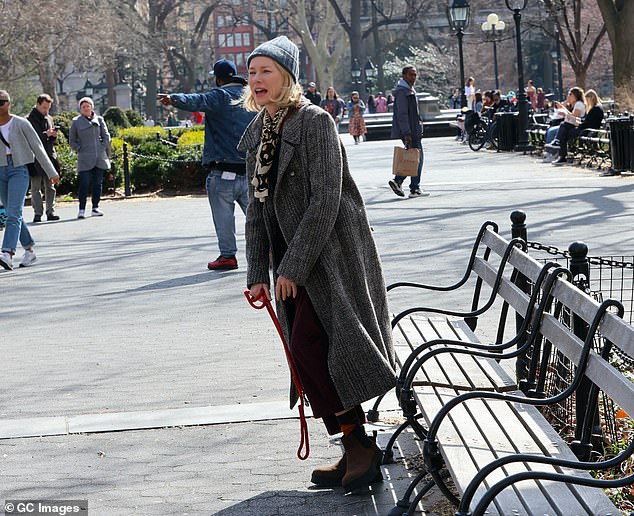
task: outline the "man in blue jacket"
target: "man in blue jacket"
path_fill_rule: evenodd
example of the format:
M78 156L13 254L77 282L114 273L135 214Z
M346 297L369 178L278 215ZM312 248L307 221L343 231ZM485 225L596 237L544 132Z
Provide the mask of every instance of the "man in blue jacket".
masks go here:
M236 256L237 249L234 212L236 202L245 214L248 202L248 188L245 165L245 155L237 150L238 143L244 131L256 114L247 112L238 102L248 81L237 75L237 66L231 61L222 58L214 64L213 71L217 87L206 93L200 94L159 94L159 101L164 105L191 112L199 111L205 113L205 135L202 162L204 168L209 172L206 182L206 187L221 256L208 263L208 270L229 270L239 268Z
M402 140L406 148L418 148L420 152L420 158L417 176L410 177L410 198L430 195L429 192L420 190L420 184L423 162L422 136L423 132L422 122L419 114L418 103L414 86L417 76L417 72L414 66L408 65L402 69L402 76L393 91L393 117L391 133L391 138L398 138ZM396 195L401 197L405 196L402 186L406 176L395 176L388 184Z

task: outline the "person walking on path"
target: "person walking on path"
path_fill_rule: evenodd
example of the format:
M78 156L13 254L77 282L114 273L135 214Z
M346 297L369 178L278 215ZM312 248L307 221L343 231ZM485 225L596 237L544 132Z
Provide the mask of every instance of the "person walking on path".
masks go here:
M422 143L423 128L418 108L418 103L414 86L417 76L416 67L407 64L402 70L402 78L397 84L393 92L394 101L393 110L393 117L391 133L391 138L401 138L406 148L417 148L420 152L420 157L417 176L410 177L410 198L425 196L430 196L429 192L420 189L420 184L424 158ZM401 197L405 196L402 186L406 176L395 176L388 184L396 195Z
M48 157L39 137L28 120L10 113L11 98L8 92L0 89L0 202L6 209L7 217L0 255L0 266L7 270L13 270L13 259L17 246L18 240L25 250L20 266L27 267L37 261L33 247L35 243L23 218L23 209L24 201L29 185L28 164L38 161L53 184L58 183L59 175Z
M53 118L49 113L53 100L48 94L42 94L37 98L37 102L27 117L29 121L38 135L51 162L59 175L61 169L55 146L57 142L58 130L54 124ZM55 221L61 218L54 213L56 190L54 186L50 181L43 167L36 161L28 166L30 178L31 194L31 204L34 210L34 223L41 222L44 211L42 193L46 204L47 221Z
M308 91L304 94L307 99L311 101L315 105L320 106L322 101L321 93L317 89L315 82L309 82L307 89Z
M206 188L219 248L220 255L214 260L207 263L208 270L232 270L238 268L235 220L235 203L245 214L248 202L248 187L246 182L244 153L237 150L237 145L244 131L253 118L253 114L246 111L238 102L243 94L247 81L238 75L236 66L231 60L221 59L214 64L213 73L217 87L208 92L200 94L159 94L159 101L166 106L172 106L190 112L199 111L204 113L205 133L202 161L202 165L208 172Z
M360 143L363 137L367 132L364 116L365 106L364 102L361 100L357 91L353 91L351 94L351 100L349 101L347 106L349 119L349 127L348 125L349 132L353 137L356 145Z
M341 120L346 110L346 106L343 100L339 98L336 91L333 86L327 88L326 97L321 102L320 106L329 113L335 122L338 131Z
M83 97L79 102L80 115L74 118L71 125L69 137L69 143L72 149L77 152L77 166L79 177L79 204L78 219L84 219L88 193L92 190L91 201L92 205L91 216L103 216L103 212L98 208L101 198L103 177L104 173L110 168L109 151L111 143L111 138L107 127L103 118L95 113L93 99L89 97Z
M386 392L395 386L394 354L384 280L379 258L360 193L350 174L344 148L339 139L331 115L302 99L301 87L296 83L299 72L299 49L290 40L282 36L259 45L248 57L249 87L244 96L245 109L259 112L243 136L239 148L246 151L246 163L251 185L246 224L247 260L247 283L251 298L271 298L269 272L272 268L277 312L298 374L315 416L322 418L330 435L343 432L344 456L336 465L314 469L311 480L319 486L342 486L348 493L382 479L379 467L383 453L366 434L361 403ZM292 387L291 406L297 402L297 392Z

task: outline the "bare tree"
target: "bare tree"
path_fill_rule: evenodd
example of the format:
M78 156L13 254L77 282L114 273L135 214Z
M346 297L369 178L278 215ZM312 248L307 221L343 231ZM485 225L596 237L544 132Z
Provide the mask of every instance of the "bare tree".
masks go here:
M634 108L634 2L630 0L597 0L607 31L612 46L615 92L617 102L623 107Z
M561 46L575 75L576 84L585 89L588 69L603 37L606 33L606 25L601 21L584 15L585 2L581 0L542 0L547 13L554 24L556 32L552 31L547 24L542 26L546 34L554 39L558 35Z

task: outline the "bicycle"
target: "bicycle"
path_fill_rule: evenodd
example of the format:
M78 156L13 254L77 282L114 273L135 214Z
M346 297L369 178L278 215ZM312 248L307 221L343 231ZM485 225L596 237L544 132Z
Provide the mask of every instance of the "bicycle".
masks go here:
M497 150L497 139L493 134L493 124L488 118L484 117L477 113L474 114L471 131L469 132L468 143L471 150L478 152L487 142Z

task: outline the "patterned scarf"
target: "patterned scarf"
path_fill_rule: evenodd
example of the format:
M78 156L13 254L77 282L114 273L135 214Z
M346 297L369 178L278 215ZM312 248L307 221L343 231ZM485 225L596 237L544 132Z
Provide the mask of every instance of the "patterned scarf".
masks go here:
M255 174L251 182L255 189L255 197L260 199L264 203L269 194L269 179L267 175L273 164L276 152L280 142L281 134L281 125L288 111L288 107L277 111L273 118L265 109L261 138L256 159Z

